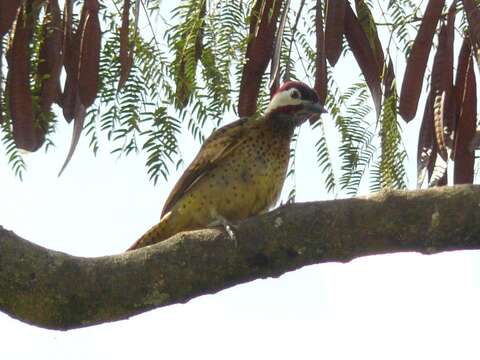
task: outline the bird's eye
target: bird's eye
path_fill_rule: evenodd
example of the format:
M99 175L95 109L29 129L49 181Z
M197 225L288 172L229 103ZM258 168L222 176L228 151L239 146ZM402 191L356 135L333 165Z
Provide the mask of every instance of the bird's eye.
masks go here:
M300 98L300 93L296 90L292 90L291 93L291 98L296 99Z

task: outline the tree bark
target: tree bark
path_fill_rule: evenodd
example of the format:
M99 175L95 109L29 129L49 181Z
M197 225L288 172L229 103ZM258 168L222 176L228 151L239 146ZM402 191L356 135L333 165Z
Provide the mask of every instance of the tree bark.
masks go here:
M93 258L76 257L37 246L0 227L0 310L19 320L41 327L64 330L124 319L154 308L176 303L183 303L197 296L216 292L231 286L258 278L277 277L286 272L311 264L335 261L346 262L360 256L407 251L416 251L427 254L453 250L480 249L480 186L468 185L417 191L387 191L370 197L286 205L264 215L242 221L235 229L235 242L222 229L209 229L179 234L158 244L123 254Z

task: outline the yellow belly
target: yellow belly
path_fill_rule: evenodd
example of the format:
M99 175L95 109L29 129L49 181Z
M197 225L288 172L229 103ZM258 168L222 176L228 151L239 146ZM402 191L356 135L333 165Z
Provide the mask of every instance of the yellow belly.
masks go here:
M274 206L280 195L288 166L289 148L279 149L258 148L253 141L252 145L247 144L238 149L235 155L203 177L173 206L172 212L185 227L196 228L206 227L217 219L217 214L229 221L237 221L263 212Z

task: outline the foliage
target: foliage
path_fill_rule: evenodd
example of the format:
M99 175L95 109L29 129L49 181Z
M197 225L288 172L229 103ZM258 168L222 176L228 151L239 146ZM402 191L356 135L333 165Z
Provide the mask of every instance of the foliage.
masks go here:
M128 3L122 0L104 1L98 12L103 32L97 99L87 112L83 135L88 138L91 149L96 153L105 140L111 144L112 153L123 155L145 151L147 171L153 181L167 177L171 168L182 161L178 146L178 140L184 125L197 141L203 141L211 129L223 124L224 119L233 119L239 100L243 69L248 60L245 56L251 35L252 10L259 1L266 7L268 0L225 1L215 0L178 0L167 19L162 17L170 3L154 0L131 1L130 19L139 16L137 33L135 21L129 23L129 43L134 52L133 61L125 83L118 86L122 68L120 32L122 25L122 8ZM344 38L341 43L340 61L352 61L351 51L361 66L353 71L348 84L332 65L327 65L328 93L326 104L329 114L324 120L333 119L337 133L332 134L321 120L315 124L317 162L325 177L325 186L328 191L355 194L370 181L370 189L374 191L384 188L403 188L407 186L406 171L406 154L402 139L402 129L397 115L399 98L393 80L393 91L387 92L384 84L381 110L378 120L372 111L374 104L369 91L372 76L362 63L357 44L348 43ZM394 63L402 63L407 58L420 25L427 1L393 0L387 2L373 1L354 2L362 11L361 26L364 30L372 51L371 55L378 59L376 81L385 81L387 59L395 59ZM301 8L289 6L280 54L280 77L303 80L313 85L316 62L315 35L315 19L317 0L305 0ZM6 55L4 50L1 82L1 136L9 163L19 177L27 166L15 146L8 97ZM34 81L41 46L44 20L47 15L45 0L41 6L29 50L33 60L29 76ZM269 70L262 75L257 110L264 109L269 99ZM48 121L47 144L53 145L58 111L53 111ZM81 7L74 5L73 34L82 26L79 15ZM464 11L457 25L457 36L468 30L466 15ZM338 149L333 148L332 138L340 138ZM289 175L294 177L295 163L292 159ZM324 1L324 16L328 18L328 1ZM7 33L2 42L2 49L7 50ZM295 145L301 136L293 142L291 157L295 157ZM402 66L396 66L395 73L402 73ZM295 189L291 189L289 198L294 198ZM457 7L460 12L463 8L459 1ZM84 4L93 4L97 1L88 1Z

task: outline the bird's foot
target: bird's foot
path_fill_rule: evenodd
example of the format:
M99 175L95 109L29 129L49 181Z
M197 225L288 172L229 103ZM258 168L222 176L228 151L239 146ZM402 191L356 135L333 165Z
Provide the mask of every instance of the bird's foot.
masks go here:
M237 237L235 233L235 230L237 230L237 226L222 216L219 216L217 213L216 219L209 224L209 227L222 227L226 232L229 236L230 238L233 242L235 247L238 247Z
M234 243L235 248L239 247L238 246L237 238L233 230L234 225L230 224L224 224L225 231L226 231L230 238Z

